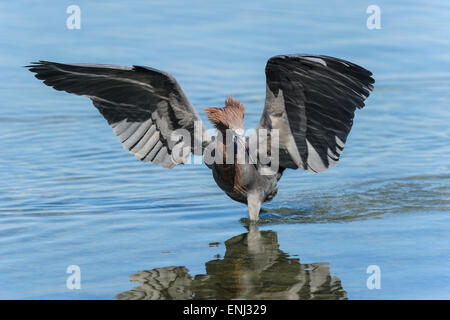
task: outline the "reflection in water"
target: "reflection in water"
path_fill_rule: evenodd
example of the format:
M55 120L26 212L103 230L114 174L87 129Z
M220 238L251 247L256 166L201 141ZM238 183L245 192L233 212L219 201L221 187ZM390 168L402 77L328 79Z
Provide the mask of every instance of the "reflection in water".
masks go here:
M193 278L189 275L187 267L181 266L172 266L143 271L130 276L130 281L139 282L137 287L117 295L116 299L149 299L153 300L176 299L235 299L239 298L252 299L346 299L347 297L339 279L330 275L329 263L300 264L299 258L290 258L287 254L280 250L276 233L272 231L259 231L257 225L251 224L248 232L234 237L225 242L226 250L224 258L206 262L206 275L197 275Z

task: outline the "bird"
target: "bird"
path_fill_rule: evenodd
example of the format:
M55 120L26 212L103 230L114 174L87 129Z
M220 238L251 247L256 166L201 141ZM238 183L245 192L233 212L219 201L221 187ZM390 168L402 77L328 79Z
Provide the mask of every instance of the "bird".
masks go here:
M316 173L323 172L337 164L353 124L355 109L362 109L373 88L374 80L370 71L349 61L325 55L303 54L287 54L271 57L265 66L266 90L265 103L259 123L253 134L246 138L244 123L245 107L239 100L229 96L222 107L205 107L207 119L215 126L217 135L210 135L195 108L188 99L176 79L169 73L149 67L134 65L130 67L100 64L67 64L40 60L25 66L47 85L57 90L88 97L106 120L121 143L138 160L171 169L177 165L187 163L190 154L202 156L217 185L232 199L248 205L248 217L251 222L257 222L262 204L272 200L278 192L278 183L286 169L300 169ZM244 151L244 161L238 161L239 149ZM268 158L264 158L263 149L270 149ZM251 141L259 141L254 149Z

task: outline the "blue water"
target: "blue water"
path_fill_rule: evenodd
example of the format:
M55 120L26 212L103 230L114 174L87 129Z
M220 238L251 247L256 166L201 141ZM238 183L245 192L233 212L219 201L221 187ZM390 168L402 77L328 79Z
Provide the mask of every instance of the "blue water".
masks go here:
M43 1L1 1L0 6L0 181L0 299L249 298L450 299L450 125L450 5L447 1L375 2L381 9L381 30L366 29L368 1L351 2L317 1L159 1ZM150 66L173 73L205 121L203 106L221 106L227 95L232 95L246 106L246 128L252 128L258 123L265 97L265 63L270 56L287 53L325 54L350 60L374 72L375 88L364 109L358 112L339 165L320 175L301 171L286 171L280 183L278 196L264 207L259 228L247 230L247 207L229 199L213 182L210 170L204 166L188 165L169 170L138 162L126 152L88 99L58 92L40 83L22 66L37 60ZM81 30L66 29L67 7L73 3L81 7ZM77 264L81 270L81 290L68 290L66 267ZM368 290L366 268L376 264L381 270L381 289Z

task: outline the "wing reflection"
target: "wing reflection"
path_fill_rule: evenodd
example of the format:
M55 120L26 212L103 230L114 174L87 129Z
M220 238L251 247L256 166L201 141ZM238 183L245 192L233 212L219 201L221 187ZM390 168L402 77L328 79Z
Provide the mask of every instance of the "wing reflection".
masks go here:
M239 298L250 299L346 299L347 295L338 278L330 276L329 263L301 264L298 258L291 258L280 249L275 231L259 231L257 225L250 225L249 232L231 238L225 242L226 250L224 258L206 262L206 275L196 275L193 279L189 274L188 270L183 266L172 266L143 271L130 276L130 280L140 284L134 288L117 295L116 299L147 299L156 300L175 299L179 300L192 299L235 299Z

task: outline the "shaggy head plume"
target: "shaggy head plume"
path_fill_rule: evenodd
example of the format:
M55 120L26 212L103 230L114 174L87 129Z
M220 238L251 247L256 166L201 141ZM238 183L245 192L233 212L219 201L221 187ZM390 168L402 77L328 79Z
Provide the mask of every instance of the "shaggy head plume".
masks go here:
M243 105L238 101L230 97L225 100L225 106L222 108L210 107L212 108L205 108L209 120L214 123L215 127L220 130L244 128L244 115L245 109Z

